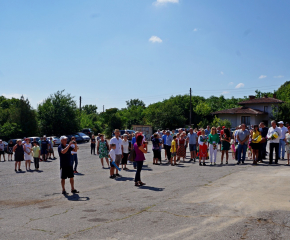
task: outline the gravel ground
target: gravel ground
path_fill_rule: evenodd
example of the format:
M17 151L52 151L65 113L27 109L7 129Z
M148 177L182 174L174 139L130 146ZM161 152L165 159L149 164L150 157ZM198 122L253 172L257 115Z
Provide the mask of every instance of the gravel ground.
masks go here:
M230 158L229 165L201 166L186 159L185 163L181 162L178 166L167 166L165 159L162 166L152 165L152 152L147 154L144 168L141 174L142 180L148 184L139 188L134 186L135 169L129 164L130 171L121 171L122 177L115 180L109 179L109 169L102 169L98 156L90 154L90 144L81 144L79 152L79 173L75 177L75 186L80 192L79 194L62 196L59 175L59 159L40 163L40 172L32 172L14 173L14 162L0 162L1 191L0 198L0 225L1 239L264 239L290 239L290 205L289 186L290 168L285 165L286 161L279 161L280 165L269 166L265 163L253 167L250 160L244 165L238 165ZM67 180L67 190L71 189Z

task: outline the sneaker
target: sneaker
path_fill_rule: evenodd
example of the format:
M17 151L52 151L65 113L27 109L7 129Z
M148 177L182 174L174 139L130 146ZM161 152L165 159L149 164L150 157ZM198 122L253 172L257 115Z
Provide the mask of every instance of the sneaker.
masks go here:
M112 176L109 177L112 179L114 179L115 178L113 174Z
M68 194L64 189L62 192L63 195L67 195Z
M206 166L206 163L203 163L203 166Z
M237 162L237 165L241 164L239 163L241 162Z
M70 193L78 193L80 192L75 189L70 191L72 192Z
M117 177L121 177L121 175L119 174L114 175Z
M200 166L202 166L202 163L199 163Z
M15 172L17 172L17 169L15 169Z
M74 172L77 173L79 172L75 170Z
M19 172L22 172L22 169L18 169Z

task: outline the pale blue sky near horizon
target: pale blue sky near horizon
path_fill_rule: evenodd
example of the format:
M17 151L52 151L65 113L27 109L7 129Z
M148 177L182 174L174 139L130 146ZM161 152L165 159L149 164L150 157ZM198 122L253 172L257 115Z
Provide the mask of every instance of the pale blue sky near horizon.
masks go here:
M92 0L77 1L59 0L42 1L30 0L12 0L0 2L0 94L9 97L18 97L22 95L28 98L34 108L44 99L56 91L65 89L65 92L75 96L76 102L82 96L82 104L96 104L100 112L104 104L106 109L113 107L122 108L126 106L125 100L139 98L147 104L163 100L173 95L189 93L191 87L193 95L208 97L212 95L219 96L223 94L226 98L251 95L258 88L262 91L273 91L290 78L289 62L290 58L290 43L289 21L290 0L258 0L254 1L244 0L198 0L112 0L108 1Z

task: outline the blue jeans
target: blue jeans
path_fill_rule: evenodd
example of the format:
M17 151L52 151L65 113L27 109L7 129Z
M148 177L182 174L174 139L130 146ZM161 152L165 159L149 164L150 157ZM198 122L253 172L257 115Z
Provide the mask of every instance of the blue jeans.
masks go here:
M247 148L247 144L242 144L244 145L238 144L238 161L240 164L241 158L241 154L243 150L243 153L242 162L246 161L245 160Z
M280 139L279 144L279 152L278 157L281 158L281 149L282 151L282 158L284 159L285 154L285 150L286 142L285 143L284 139Z
M73 154L72 156L71 154L71 166L75 165L74 166L74 171L78 170L77 169L78 161L77 154Z

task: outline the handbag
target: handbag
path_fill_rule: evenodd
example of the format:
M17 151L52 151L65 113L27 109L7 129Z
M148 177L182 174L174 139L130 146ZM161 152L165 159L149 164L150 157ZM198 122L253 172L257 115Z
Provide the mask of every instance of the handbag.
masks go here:
M130 152L129 159L130 162L134 162L136 157L136 153L134 147L133 148Z

